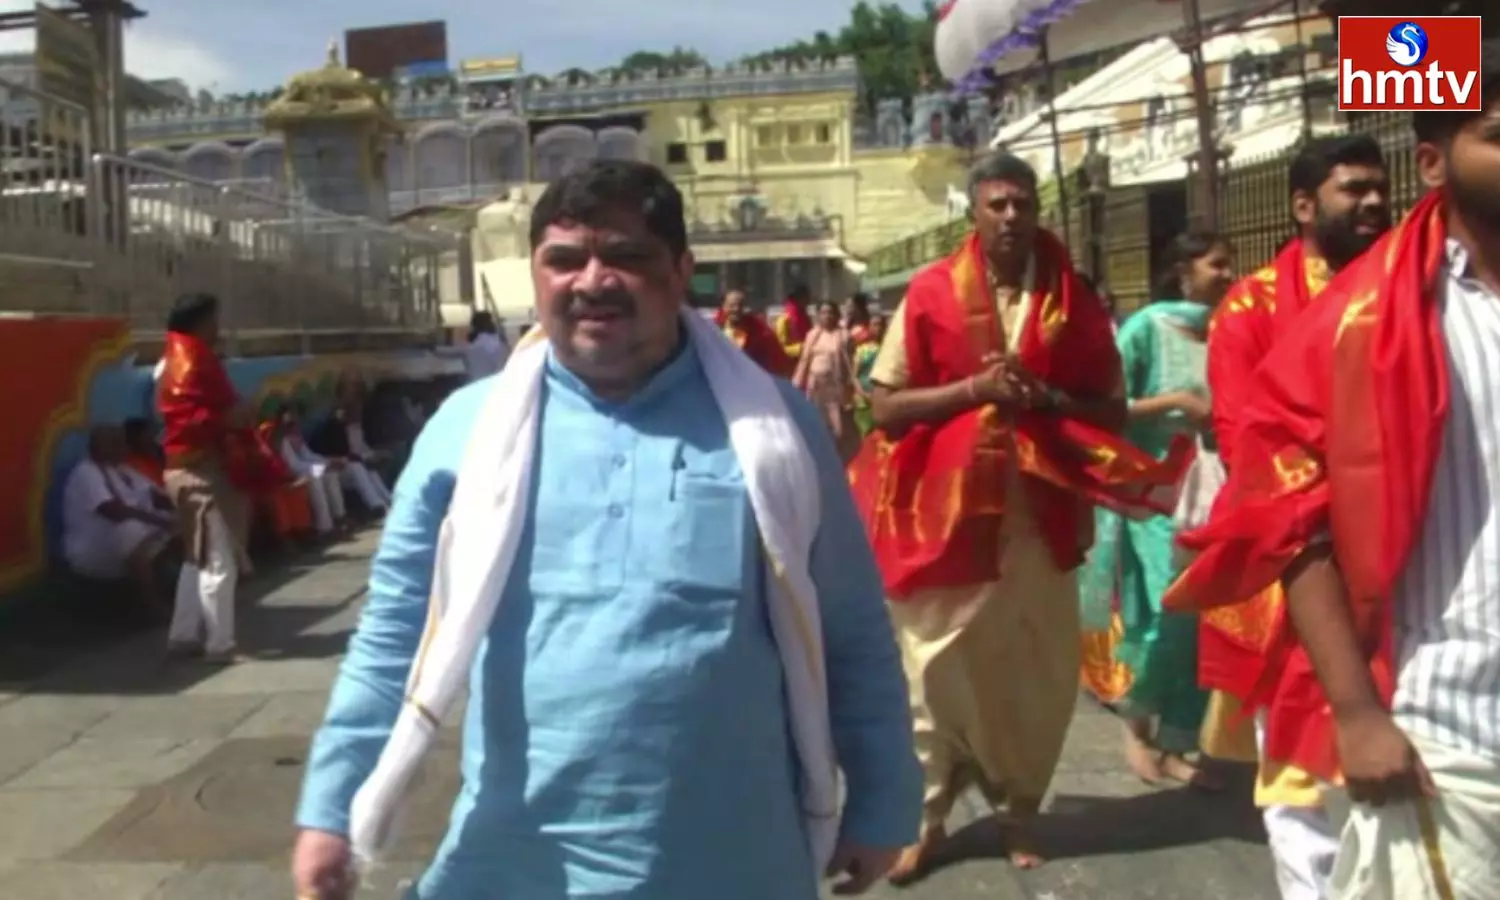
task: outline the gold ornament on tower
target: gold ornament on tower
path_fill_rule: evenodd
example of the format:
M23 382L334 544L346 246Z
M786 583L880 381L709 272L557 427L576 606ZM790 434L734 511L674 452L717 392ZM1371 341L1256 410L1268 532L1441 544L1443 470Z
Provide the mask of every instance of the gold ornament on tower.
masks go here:
M392 112L385 87L341 63L337 41L332 41L323 67L295 75L265 113L266 128L283 136L286 151L287 183L295 195L323 209L343 215L363 216L382 221L389 219L389 196L386 183L386 151L391 137L404 131Z
M378 83L366 78L359 71L346 67L340 60L337 41L330 41L326 62L322 67L293 76L281 94L267 109L264 121L270 130L285 130L286 126L301 124L307 120L349 119L368 120L370 124L387 133L396 133L403 130L391 112L385 89Z

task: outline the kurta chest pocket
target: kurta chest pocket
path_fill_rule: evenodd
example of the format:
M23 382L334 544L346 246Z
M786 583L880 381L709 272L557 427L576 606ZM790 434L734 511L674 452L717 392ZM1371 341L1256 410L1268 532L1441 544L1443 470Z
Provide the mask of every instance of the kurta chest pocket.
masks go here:
M664 519L668 545L662 549L661 576L670 585L688 592L737 593L743 591L746 559L746 539L750 510L745 484L738 471L695 465L695 460L678 458L673 465Z

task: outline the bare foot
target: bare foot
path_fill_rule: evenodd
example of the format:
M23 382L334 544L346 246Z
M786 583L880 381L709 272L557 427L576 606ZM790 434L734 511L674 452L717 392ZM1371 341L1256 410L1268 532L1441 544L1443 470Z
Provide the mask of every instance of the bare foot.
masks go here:
M1030 870L1040 867L1045 861L1035 844L1026 826L1014 822L1003 827L1002 833L1007 857L1013 866L1022 870Z
M1206 769L1194 764L1180 754L1165 754L1162 759L1162 772L1166 777L1195 789L1207 792L1218 792L1223 790L1225 786L1221 779Z
M1127 728L1125 742L1125 759L1130 770L1146 783L1152 785L1158 784L1163 778L1165 774L1163 767L1164 754L1149 744Z
M887 880L891 885L899 887L907 886L923 878L931 867L936 850L947 837L945 827L937 826L924 831L918 843L907 847L903 850L896 863L887 874Z

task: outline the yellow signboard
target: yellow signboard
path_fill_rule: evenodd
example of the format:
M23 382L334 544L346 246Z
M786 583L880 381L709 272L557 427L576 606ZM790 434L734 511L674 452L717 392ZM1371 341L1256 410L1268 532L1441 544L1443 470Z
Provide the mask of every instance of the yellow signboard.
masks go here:
M35 61L39 89L45 93L93 112L104 91L104 71L93 33L87 25L74 22L62 14L39 3L36 9L36 40Z
M521 62L519 57L501 57L496 58L477 60L467 60L460 63L460 75L468 78L479 77L514 76L521 72Z

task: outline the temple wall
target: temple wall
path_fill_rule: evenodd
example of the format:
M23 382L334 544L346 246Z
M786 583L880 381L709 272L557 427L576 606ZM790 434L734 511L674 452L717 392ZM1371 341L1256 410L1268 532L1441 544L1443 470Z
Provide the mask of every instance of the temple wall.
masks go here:
M0 607L9 593L39 579L57 566L61 531L61 489L68 472L84 456L88 429L96 423L117 423L131 417L154 418L151 367L136 365L129 329L122 320L101 318L0 318L0 383L26 386L6 394L6 425L0 434L0 542ZM379 358L359 356L298 357L282 356L229 360L230 378L243 396L256 397L267 409L282 399L298 399L315 411L327 408L342 377L355 373L371 375L385 363Z

